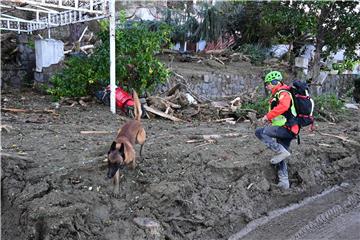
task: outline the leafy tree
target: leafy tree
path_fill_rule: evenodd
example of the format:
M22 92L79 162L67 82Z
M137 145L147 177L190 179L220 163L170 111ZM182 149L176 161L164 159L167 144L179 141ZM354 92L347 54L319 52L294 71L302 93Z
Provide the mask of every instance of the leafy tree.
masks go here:
M169 74L169 72L161 62L155 58L155 53L160 52L162 47L170 42L169 33L170 35L170 28L165 24L160 24L154 31L150 31L148 23L130 22L125 23L125 13L122 13L122 25L116 29L116 81L126 88L135 88L139 93L147 90L151 91L157 84L166 80ZM94 66L101 66L100 70L106 78L104 79L109 79L109 74L108 69L110 68L109 57L109 53L110 49L109 42L108 22L104 21L99 35L101 39L102 43L101 47L97 49L93 56Z
M318 76L320 69L320 62L321 58L327 57L331 52L335 52L339 49L346 49L345 54L347 58L355 58L355 49L359 46L360 38L360 16L358 6L360 1L294 1L292 2L276 2L264 3L263 21L274 26L273 31L282 36L287 36L287 40L293 41L298 41L307 34L311 34L314 38L315 48L316 46L312 78L313 76L314 80ZM322 52L325 46L326 52Z

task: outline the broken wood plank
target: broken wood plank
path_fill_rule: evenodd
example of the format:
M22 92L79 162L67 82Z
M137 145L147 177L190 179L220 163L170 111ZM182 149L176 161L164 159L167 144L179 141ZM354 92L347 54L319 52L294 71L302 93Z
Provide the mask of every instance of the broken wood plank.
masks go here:
M183 121L183 120L167 114L158 110L153 108L146 105L144 105L145 110L152 113L162 117L165 118L169 119L173 121Z
M234 121L234 118L232 117L228 118L226 118L215 120L214 122L218 123L223 122Z
M8 108L2 108L2 111L7 112L20 113L24 113L29 112L29 110L23 109Z
M159 108L163 108L165 109L169 107L177 109L180 109L181 107L181 105L173 103L166 99L156 96L151 96L147 98L148 102L149 105L153 105L158 107Z

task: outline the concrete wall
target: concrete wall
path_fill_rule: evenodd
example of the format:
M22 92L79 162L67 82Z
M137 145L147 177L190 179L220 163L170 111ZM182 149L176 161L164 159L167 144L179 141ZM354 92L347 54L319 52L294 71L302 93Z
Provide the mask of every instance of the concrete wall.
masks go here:
M241 75L231 74L233 75L215 73L213 74L197 75L187 76L188 81L186 83L193 92L206 98L212 100L222 99L222 97L240 95L244 92L254 89L259 85L261 89L260 92L265 92L262 87L263 81L263 76L253 74ZM340 97L346 94L354 88L354 83L356 78L360 78L360 76L350 74L346 75L327 75L324 80L321 86L311 86L311 94L315 96L325 94L334 94ZM175 79L161 86L160 85L156 92L163 92L169 89L176 84Z
M335 75L330 74L326 75L320 86L312 86L311 88L311 92L313 95L334 94L338 96L339 97L344 96L349 91L355 87L354 83L356 78L359 78L359 76L354 74L347 74Z
M207 74L201 75L196 75L186 76L187 81L186 85L196 94L211 100L215 100L220 99L227 96L231 96L240 95L241 93L254 88L258 86L262 86L262 76L254 74L239 75L235 74L226 74L216 73L212 74L211 73ZM155 92L164 92L174 86L179 82L175 80L170 80L169 82L158 87ZM182 74L181 72L178 73Z

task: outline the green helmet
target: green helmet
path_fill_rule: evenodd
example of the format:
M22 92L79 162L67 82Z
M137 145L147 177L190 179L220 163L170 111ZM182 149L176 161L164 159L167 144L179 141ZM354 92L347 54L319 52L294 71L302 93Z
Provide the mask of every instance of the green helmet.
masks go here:
M265 78L265 83L270 82L273 80L283 81L282 80L282 74L278 71L272 71L266 75Z

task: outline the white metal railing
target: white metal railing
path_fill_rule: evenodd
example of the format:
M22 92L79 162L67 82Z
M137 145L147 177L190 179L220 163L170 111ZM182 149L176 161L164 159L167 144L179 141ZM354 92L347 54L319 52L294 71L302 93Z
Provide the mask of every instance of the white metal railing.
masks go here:
M110 34L110 87L111 91L110 106L111 112L116 113L115 94L115 79L116 75L115 60L115 0L30 0L2 0L0 6L1 10L0 21L0 29L5 30L31 33L34 31L48 28L50 33L50 28L58 26L104 18L109 18L110 20L109 30ZM29 11L36 12L36 18L32 20L28 20L6 14L14 10ZM40 14L44 14L46 15L40 18ZM3 9L7 10L3 15Z
M87 12L96 13L100 14L103 13L103 9L99 9L97 6L105 1L103 0L6 0L1 2L5 3L26 4L30 5L43 7L60 9L73 10Z
M9 11L13 10L30 11L36 13L36 18L31 20L27 20L15 17L12 17L6 14L1 14L0 20L1 20L0 30L5 30L31 33L33 31L39 30L81 22L83 22L100 19L108 17L108 9L107 11L108 0L33 0L8 0L1 3L0 6L3 12L4 9ZM26 7L17 5L17 3L23 3L28 5ZM44 14L46 16L39 17ZM64 10L62 12L58 9Z

